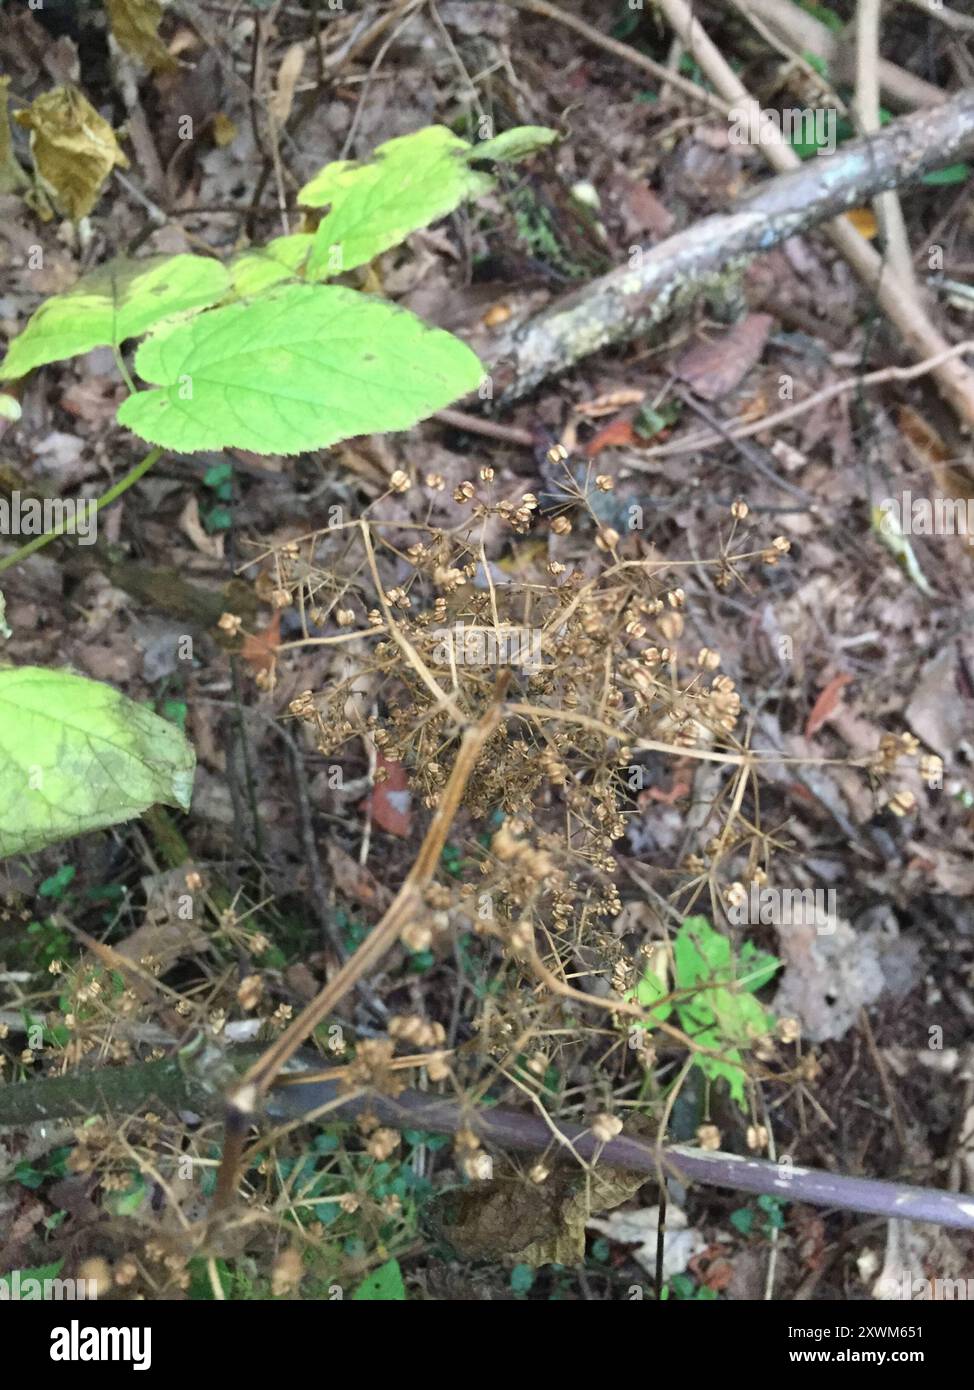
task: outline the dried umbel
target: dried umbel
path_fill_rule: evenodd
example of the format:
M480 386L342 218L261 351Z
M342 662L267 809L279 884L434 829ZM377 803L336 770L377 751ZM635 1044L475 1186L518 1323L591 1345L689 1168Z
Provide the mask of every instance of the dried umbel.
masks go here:
M641 976L643 959L613 928L623 909L618 854L630 819L645 804L646 753L677 768L689 791L694 756L741 759L742 700L714 645L703 646L699 604L713 601L692 567L674 567L588 504L613 507L619 489L608 472L591 478L586 490L569 477L554 510L549 488L507 485L502 470L483 463L461 479L396 471L385 496L388 521L370 520L301 548L301 560L282 551L268 568L274 589L288 588L303 614L322 614L323 636L309 637L323 674L314 691L295 679L289 706L295 737L306 738L341 770L354 792L336 787L333 806L374 806L378 791L450 820L450 859L435 865L399 922L388 974L375 974L379 992L398 994L385 1017L386 1037L350 1037L341 1086L396 1094L419 1077L473 1092L513 1074L548 1106L552 1077L569 1078L585 1056L602 1056L608 1034L615 1080L643 1082L647 1070L673 1058L664 1037L645 1032L630 1046L622 1007ZM787 540L750 540L743 555L722 544L711 572L718 587L730 587L787 557ZM669 866L678 884L694 873L707 876L728 852L725 831L741 802L725 796L707 822L708 851ZM455 803L445 804L461 731L478 725L497 710ZM486 1177L491 1163L471 1128L456 1137L456 1166L471 1179ZM622 1121L607 1108L591 1122L594 1138L605 1144L619 1133ZM524 570L507 561L513 532L532 536ZM421 491L430 516L449 516L449 524L404 523ZM390 1138L377 1127L363 1138L372 1157L388 1161ZM741 892L754 875L742 861L728 877ZM400 882L412 846L393 845ZM732 534L748 516L741 502L734 507ZM529 1180L543 1182L549 1166L541 1160ZM585 999L602 1001L595 1025Z

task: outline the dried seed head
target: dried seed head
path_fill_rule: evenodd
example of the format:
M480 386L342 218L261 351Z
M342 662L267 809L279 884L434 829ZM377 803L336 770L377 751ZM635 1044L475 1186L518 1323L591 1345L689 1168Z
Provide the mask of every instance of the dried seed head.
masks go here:
M383 1162L399 1147L400 1137L398 1131L388 1128L378 1128L373 1131L368 1140L366 1147L369 1154L379 1162Z
M304 1263L298 1250L292 1248L280 1252L274 1262L271 1275L271 1292L276 1297L282 1297L296 1290L300 1283L304 1270Z
M392 491L400 494L404 494L410 489L411 481L407 473L401 469L397 469L392 474L389 481L390 487Z
M777 1020L776 1031L781 1042L789 1045L797 1041L800 1035L800 1025L794 1017L782 1017Z
M924 755L919 759L918 768L920 774L928 783L932 784L942 782L943 772L943 760L937 755Z
M723 892L722 897L725 904L728 908L739 908L746 904L748 895L743 883L736 881L728 886Z
M408 924L403 930L401 936L402 943L412 952L417 953L428 950L432 942L433 936L431 928L426 922L415 921Z
M559 535L567 535L571 533L572 529L572 523L566 515L562 514L553 519L551 523L551 529L554 534Z
M890 798L887 804L891 812L898 817L904 817L916 809L916 798L912 791L904 788L894 793Z
M701 1124L696 1131L696 1137L699 1147L705 1150L716 1151L720 1149L721 1135L717 1126L712 1124Z
M593 1135L599 1143L608 1143L622 1131L623 1125L622 1121L616 1117L604 1112L595 1116L591 1126Z
M217 626L222 630L232 636L236 636L240 631L242 624L242 620L238 615L227 612L223 612L220 617Z
M354 624L355 620L355 615L354 610L347 608L337 610L335 615L336 621L339 627L345 628Z
M259 975L252 974L244 978L240 983L237 990L237 1001L245 1011L250 1011L257 1007L263 993L263 981Z
M611 492L614 488L614 480L610 475L604 474L598 474L595 479L596 485L601 492Z
M461 1167L464 1173L471 1181L488 1181L492 1178L493 1170L492 1160L488 1154L482 1152L471 1155L462 1161Z
M768 1148L769 1134L767 1128L763 1125L749 1125L746 1132L746 1141L748 1149L753 1152L762 1152Z
M461 504L469 501L473 499L476 493L475 485L470 481L463 481L456 488L453 495L456 502Z
M732 505L731 512L735 520L742 521L749 515L749 508L746 502L742 499L736 499Z

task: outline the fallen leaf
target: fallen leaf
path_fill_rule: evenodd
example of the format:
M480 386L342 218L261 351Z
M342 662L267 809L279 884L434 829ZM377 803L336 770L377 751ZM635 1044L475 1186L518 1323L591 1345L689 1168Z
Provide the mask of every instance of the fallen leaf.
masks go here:
M206 532L200 519L197 499L194 495L190 495L179 518L179 528L188 538L199 552L212 558L223 560L224 554L224 536L221 532L211 535Z
M659 1218L659 1206L651 1206L646 1208L614 1212L606 1219L590 1219L586 1226L600 1232L613 1241L637 1246L632 1253L636 1261L648 1272L655 1275ZM671 1203L667 1206L663 1242L663 1273L666 1280L684 1271L692 1259L706 1248L706 1241L698 1231L688 1227L686 1216L682 1209Z
M638 443L631 420L616 420L599 431L586 445L584 451L587 458L594 458L605 449L615 447L631 447Z
M175 72L179 66L157 33L163 12L159 0L105 0L113 37L123 50L140 61L145 67L154 72Z
M871 209L864 207L851 210L845 217L860 235L869 240L875 239L878 233L878 224L875 216Z
M277 74L276 87L268 103L270 111L278 127L282 126L287 122L292 110L296 86L300 78L305 60L305 46L301 43L293 43L285 52Z
M380 751L377 756L377 769L384 769L387 775L384 781L376 784L362 806L369 811L375 824L389 833L403 838L409 835L412 821L411 796L404 766L401 762L388 760Z
M641 404L645 397L645 391L638 388L623 388L618 390L601 394L592 400L575 405L575 413L590 419L612 414L629 405Z
M726 332L708 342L697 343L681 356L674 369L677 376L691 386L697 395L706 400L716 400L732 392L761 357L773 323L772 315L765 314L749 314Z
M829 719L837 708L843 688L852 681L853 677L848 674L839 672L829 681L817 697L807 719L804 731L805 738L812 738Z
M265 628L245 635L241 648L241 656L248 664L254 673L273 670L276 659L276 653L280 643L280 633L281 611L277 610Z
M328 845L328 859L334 883L339 892L351 902L382 912L392 900L393 895L390 890L380 883L367 867L359 864L355 859L332 840Z

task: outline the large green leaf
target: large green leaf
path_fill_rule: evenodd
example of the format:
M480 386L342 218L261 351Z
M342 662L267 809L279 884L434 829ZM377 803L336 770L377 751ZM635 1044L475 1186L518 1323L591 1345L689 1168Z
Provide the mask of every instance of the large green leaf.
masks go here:
M321 274L338 274L366 263L382 252L401 242L408 234L453 211L463 201L491 190L494 181L469 167L472 147L445 127L434 125L410 135L396 138L377 147L371 163L341 161L328 165L299 192L299 202L308 207L331 205L332 209L320 223L307 268L309 279Z
M259 453L289 454L326 446L359 433L406 429L477 386L483 372L476 355L450 334L429 327L406 311L343 287L290 284L273 289L253 301L230 304L162 331L141 345L134 362L139 375L160 388L134 394L120 406L117 419L149 442L179 451L240 447Z
M68 292L50 298L35 313L19 336L14 340L0 368L0 379L21 377L34 367L82 353L99 346L118 346L126 339L139 336L166 318L215 303L226 291L231 280L227 271L217 260L187 254L139 259L117 258L82 278Z
M196 755L177 727L104 684L63 671L22 667L0 669L0 858L37 849L65 838L134 818L156 802L189 809Z

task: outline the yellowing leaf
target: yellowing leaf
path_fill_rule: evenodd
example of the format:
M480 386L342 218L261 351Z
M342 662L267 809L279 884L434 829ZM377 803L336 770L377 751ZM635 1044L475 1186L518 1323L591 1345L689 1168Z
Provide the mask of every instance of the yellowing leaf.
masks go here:
M104 184L115 166L128 167L128 161L120 148L114 131L75 87L59 87L41 95L30 106L15 113L16 121L29 130L31 152L37 174L63 213L75 220L85 217L93 208Z
M155 72L172 72L178 70L178 64L168 51L157 33L163 9L157 0L105 0L113 36L123 50L140 61L145 67Z
M125 821L158 803L189 809L195 764L195 752L177 727L104 684L63 671L22 667L0 669L0 857L30 852L67 837Z

